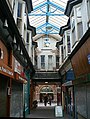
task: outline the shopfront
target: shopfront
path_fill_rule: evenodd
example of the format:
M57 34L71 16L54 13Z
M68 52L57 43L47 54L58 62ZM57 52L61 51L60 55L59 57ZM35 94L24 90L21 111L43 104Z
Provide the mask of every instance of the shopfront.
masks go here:
M8 50L4 43L3 44L2 39L0 39L0 117L8 117L10 114L10 104L11 90L11 81L14 77L14 73L12 67L12 61L11 63L12 59L12 54L11 56L12 52L13 51Z
M24 86L27 81L28 80L24 79L26 78L21 75L15 72L14 75L14 80L12 80L12 91L11 89L12 92L10 104L10 117L23 117L24 107Z

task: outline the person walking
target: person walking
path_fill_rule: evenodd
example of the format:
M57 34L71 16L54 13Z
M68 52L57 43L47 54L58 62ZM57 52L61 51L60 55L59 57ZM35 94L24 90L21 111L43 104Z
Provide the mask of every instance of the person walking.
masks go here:
M44 104L46 107L48 100L47 93L44 97Z
M51 104L52 98L50 94L48 99L50 106Z

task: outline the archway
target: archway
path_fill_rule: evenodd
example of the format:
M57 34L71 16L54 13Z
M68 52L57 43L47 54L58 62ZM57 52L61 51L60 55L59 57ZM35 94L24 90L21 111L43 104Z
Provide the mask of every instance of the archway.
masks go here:
M51 87L49 86L45 86L41 88L40 91L40 102L43 102L44 95L47 94L49 98L50 95L51 96L53 101L54 96L53 95L53 91Z

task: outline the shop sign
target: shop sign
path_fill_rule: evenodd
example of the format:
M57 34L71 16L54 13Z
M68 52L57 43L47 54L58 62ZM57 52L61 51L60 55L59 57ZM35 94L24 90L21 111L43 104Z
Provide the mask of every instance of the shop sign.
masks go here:
M16 60L15 61L15 67L14 71L20 74L21 72L21 67L20 63Z
M75 79L73 69L72 71L71 69L67 71L66 76L66 81L70 81Z
M26 83L27 82L26 78L25 78L21 76L19 75L21 74L15 73L15 78L20 81Z
M88 58L88 62L90 65L90 53L87 57Z
M0 72L1 71L4 73L9 74L7 75L13 76L13 72L12 72L8 69L4 68L6 67L1 66L0 68Z

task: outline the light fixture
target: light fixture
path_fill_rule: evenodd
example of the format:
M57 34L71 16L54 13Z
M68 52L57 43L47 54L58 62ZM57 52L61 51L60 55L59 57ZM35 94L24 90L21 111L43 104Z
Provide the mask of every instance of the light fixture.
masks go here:
M8 27L7 19L6 20L5 18L4 27Z
M46 85L48 82L45 82Z
M23 54L22 49L20 53L22 56Z
M51 30L52 28L52 26L48 25L46 27L47 30Z
M16 38L14 36L14 43L16 43Z
M20 52L20 45L18 45L18 49Z

